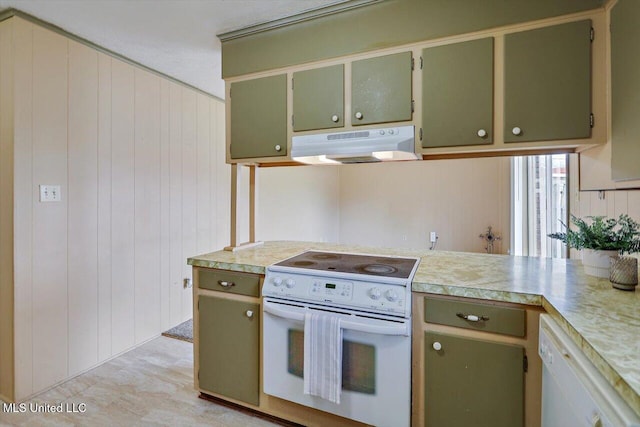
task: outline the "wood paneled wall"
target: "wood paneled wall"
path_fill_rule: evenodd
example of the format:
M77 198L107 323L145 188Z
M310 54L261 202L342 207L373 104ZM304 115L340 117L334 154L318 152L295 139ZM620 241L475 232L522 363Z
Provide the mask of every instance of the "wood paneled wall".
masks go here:
M14 155L13 142L13 70L11 62L7 58L11 56L13 41L13 23L8 23L0 26L0 399L9 400L13 395L13 370L14 362L12 349L13 342L13 284L13 205L7 201L13 200L13 159Z
M186 263L186 257L219 249L228 244L230 170L224 162L224 107L223 102L124 62L24 20L16 17L0 23L1 136L0 206L2 326L0 330L0 393L8 398L22 399L86 370L161 333L192 316L191 290L183 287L184 278L191 278L191 269ZM39 203L40 184L61 185L62 202ZM5 311L13 298L14 316ZM15 336L13 353L5 346ZM15 394L9 379L15 370ZM4 94L13 91L13 99Z

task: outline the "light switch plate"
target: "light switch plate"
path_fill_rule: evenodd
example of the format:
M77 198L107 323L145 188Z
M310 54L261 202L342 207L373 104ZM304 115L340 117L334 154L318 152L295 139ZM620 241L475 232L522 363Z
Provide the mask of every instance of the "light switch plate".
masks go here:
M61 187L58 185L39 185L40 193L40 202L57 202L61 201Z

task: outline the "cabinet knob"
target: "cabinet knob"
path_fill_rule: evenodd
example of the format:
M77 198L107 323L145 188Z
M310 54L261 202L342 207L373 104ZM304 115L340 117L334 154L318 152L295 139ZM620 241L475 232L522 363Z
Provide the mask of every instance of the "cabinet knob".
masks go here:
M231 282L219 280L218 283L221 286L227 288L234 286L235 286L235 283L233 282Z
M247 310L246 313L245 313L248 318L252 318L254 313L253 312L252 310Z
M487 133L485 129L479 129L477 132L477 136L481 138L483 138L487 136Z
M279 145L275 145L275 147L274 147L277 152L280 152L281 150L281 146Z
M337 115L333 115L331 118L332 122L337 123L339 120L339 116Z
M363 118L363 114L360 112L356 112L355 115L356 119L360 120L361 119Z
M442 347L441 343L437 341L432 344L432 348L437 351L439 351L443 348Z
M512 130L513 135L515 135L517 136L522 134L522 129L519 127L514 127Z

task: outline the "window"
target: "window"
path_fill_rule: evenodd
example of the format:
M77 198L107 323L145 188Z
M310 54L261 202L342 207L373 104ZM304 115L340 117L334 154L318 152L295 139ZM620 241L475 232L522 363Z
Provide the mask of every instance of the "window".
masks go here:
M519 157L512 158L511 172L512 176L511 184L512 202L511 217L512 231L511 254L556 258L567 258L567 248L559 241L548 238L547 234L562 230L562 223L567 223L568 211L568 155L562 155L550 155Z

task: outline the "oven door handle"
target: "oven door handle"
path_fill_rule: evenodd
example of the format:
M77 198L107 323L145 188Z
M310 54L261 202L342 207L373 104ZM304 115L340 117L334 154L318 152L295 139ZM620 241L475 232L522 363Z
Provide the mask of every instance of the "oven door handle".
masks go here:
M391 325L376 325L365 322L367 320L361 322L350 320L344 320L342 317L340 324L342 329L346 329L361 332L384 335L410 336L410 322L406 321L401 323L389 322ZM284 319L297 321L305 323L305 312L295 311L280 308L275 304L263 299L263 311ZM307 307L304 311L310 310Z

